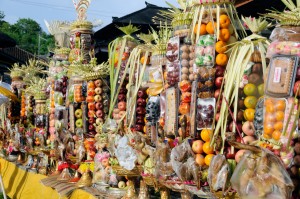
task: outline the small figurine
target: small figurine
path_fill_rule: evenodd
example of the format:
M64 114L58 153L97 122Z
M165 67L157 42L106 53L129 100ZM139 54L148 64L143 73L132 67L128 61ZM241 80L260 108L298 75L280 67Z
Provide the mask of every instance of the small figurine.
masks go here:
M130 179L127 183L127 188L128 188L125 194L122 198L123 199L137 199L136 191L135 190L134 184Z

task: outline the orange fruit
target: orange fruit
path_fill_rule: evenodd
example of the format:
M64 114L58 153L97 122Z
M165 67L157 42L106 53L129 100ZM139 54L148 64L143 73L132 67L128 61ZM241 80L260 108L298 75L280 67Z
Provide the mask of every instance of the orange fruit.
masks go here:
M195 162L200 166L204 166L205 164L205 160L203 155L201 154L196 154L195 158Z
M273 104L267 104L265 107L265 111L268 113L274 113L275 112L275 108Z
M273 124L271 123L265 123L264 126L263 131L264 129L264 134L271 135L272 135L273 131L274 131Z
M271 99L265 99L264 103L265 107L267 105L274 105L273 100Z
M244 115L245 120L252 122L254 119L255 113L255 109L249 108L247 108L244 112L243 117Z
M200 25L200 29L199 33L200 35L204 35L207 34L206 28L206 24L202 24ZM196 24L193 30L194 34L197 34L198 32L199 24Z
M216 58L216 64L221 66L225 66L227 64L228 60L228 56L226 54L222 53L221 53L217 55Z
M211 138L213 135L213 131L209 129L204 129L202 130L200 135L202 140L206 142L209 142Z
M207 23L206 28L207 33L212 34L214 34L215 31L214 30L216 26L215 22L209 21L211 22Z
M203 152L207 154L213 154L214 152L214 148L210 146L210 142L205 142L203 145Z
M206 165L209 166L211 161L214 156L214 154L209 154L205 156L204 160Z
M271 139L271 136L267 134L265 134L264 132L263 137L267 139Z
M216 52L221 53L225 53L227 50L227 46L226 48L227 43L222 41L218 41L215 46Z
M267 123L272 123L276 122L276 118L274 114L270 113L266 113L264 117L264 122Z
M243 89L245 95L248 96L252 96L256 95L257 91L257 87L253 84L251 83L249 83L245 85Z
M275 117L277 121L283 121L284 119L285 114L284 113L283 111L276 111L275 113Z
M230 19L227 15L223 14L221 15L220 15L219 19L220 23L220 27L223 28L228 28L230 24Z
M272 134L272 138L277 141L279 140L281 136L281 132L277 130L275 130Z
M274 129L278 131L281 131L283 128L283 122L281 121L279 121L274 124Z
M285 100L280 100L276 101L275 105L275 109L279 111L284 111L286 106Z
M225 28L222 28L221 30L220 28L219 39L220 40L225 42L228 41L231 35L230 36L230 32L229 29Z
M257 103L257 98L254 96L248 96L244 99L244 103L247 109L248 108L253 108L254 109Z

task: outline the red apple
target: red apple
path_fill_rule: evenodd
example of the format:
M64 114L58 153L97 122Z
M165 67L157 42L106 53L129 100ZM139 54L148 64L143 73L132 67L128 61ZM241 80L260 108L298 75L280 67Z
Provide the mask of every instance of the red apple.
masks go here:
M103 106L104 105L100 102L98 102L95 104L95 108L98 110L102 110Z
M126 95L124 94L119 94L118 97L118 101L125 101L126 99Z
M236 135L236 142L242 143L241 137L238 135Z
M253 122L247 121L245 122L244 123L242 129L242 130L245 134L249 136L253 136L255 132Z
M250 144L254 141L257 140L252 136L246 135L248 136L243 137L244 143L246 144Z
M139 90L137 95L138 95L139 98L145 98L145 96L146 94L144 90Z
M216 89L218 90L215 90L214 95L215 99L218 99L221 92L220 93L220 89ZM221 96L222 98L222 93Z
M88 109L91 110L95 110L96 106L95 107L95 103L91 102L89 103L88 104Z
M145 108L140 106L136 108L136 113L139 115L144 115L146 112Z
M239 163L241 159L246 151L247 150L240 150L236 153L235 157L235 161L238 163Z
M95 80L94 83L96 87L101 87L102 85L102 80L98 79L99 80Z
M238 122L242 122L244 118L243 115L243 111L241 110L239 110L237 114L237 117L236 118Z
M96 113L97 118L102 118L104 115L103 111L101 110L97 110Z
M119 92L119 94L124 94L124 96L127 92L126 88L124 88L122 87Z
M118 109L121 111L125 111L126 109L126 102L122 101L121 100L118 104Z
M90 130L88 131L93 131L95 128L93 124L90 124L88 128Z
M216 122L217 120L218 122L220 115L219 111L218 113L216 113L215 118Z
M223 77L224 76L225 68L221 66L216 65L218 66L215 67L216 71L216 74L215 72L216 77Z
M296 76L296 80L300 80L300 67L297 68Z
M89 123L90 124L96 123L95 122L95 118L93 117L89 117L88 121Z
M226 152L225 152L227 160L228 159L234 159L235 157L235 155L236 153L232 153L231 148L231 146L229 146L226 148ZM234 152L235 152L235 148L234 147Z
M138 106L144 106L142 107L146 106L146 100L142 98L138 98L137 103Z
M203 153L203 143L204 145L203 141L199 140L195 140L194 142L193 140L192 148L193 152L197 154L199 154Z
M223 77L217 77L215 81L215 85L217 88L221 88L222 83L223 81Z
M293 91L294 93L295 96L297 91L297 90L300 84L300 80L299 80L295 82ZM300 94L300 87L299 89L297 97L298 96L299 98Z

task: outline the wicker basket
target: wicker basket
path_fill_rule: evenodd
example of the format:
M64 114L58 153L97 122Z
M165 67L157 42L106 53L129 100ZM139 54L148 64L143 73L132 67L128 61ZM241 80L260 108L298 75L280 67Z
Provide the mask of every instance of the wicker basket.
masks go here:
M142 170L142 166L136 166L134 169L130 170L125 169L122 167L118 165L119 166L112 166L112 168L116 173L119 176L140 176L140 174Z

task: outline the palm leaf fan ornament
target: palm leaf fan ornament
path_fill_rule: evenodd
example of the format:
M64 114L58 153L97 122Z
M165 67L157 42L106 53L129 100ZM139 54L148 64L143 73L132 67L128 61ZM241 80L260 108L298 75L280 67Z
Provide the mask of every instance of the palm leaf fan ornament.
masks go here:
M287 26L299 26L300 24L300 0L296 0L296 5L293 0L281 0L283 4L287 7L287 9L281 12L276 10L270 10L269 9L270 13L265 14L265 17L271 19L276 20L279 24Z
M215 124L214 134L213 138L211 142L212 146L215 142L217 137L221 137L222 142L221 153L223 153L225 141L226 126L228 122L229 114L229 107L233 107L233 114L236 120L238 109L238 104L239 96L238 98L239 88L243 88L244 84L241 84L246 71L250 69L254 63L251 60L251 55L256 51L260 52L261 58L263 71L263 75L265 75L267 66L266 59L266 55L267 49L270 43L267 38L261 36L255 33L260 32L266 28L272 26L268 22L261 18L257 19L249 17L250 18L242 18L250 30L254 32L253 34L247 37L242 40L232 44L230 51L231 51L230 57L227 65L223 81L227 83L222 85L223 89L223 99L221 100L225 100L229 103L221 103L220 116L219 120ZM233 128L233 132L236 132L236 128L234 124ZM221 97L217 100L220 101Z
M69 43L70 31L69 29L63 28L70 25L68 22L64 21L60 21L56 20L51 22L44 20L46 26L50 34L54 36L55 39L55 43L57 47L61 48L65 47L65 48L69 47Z

